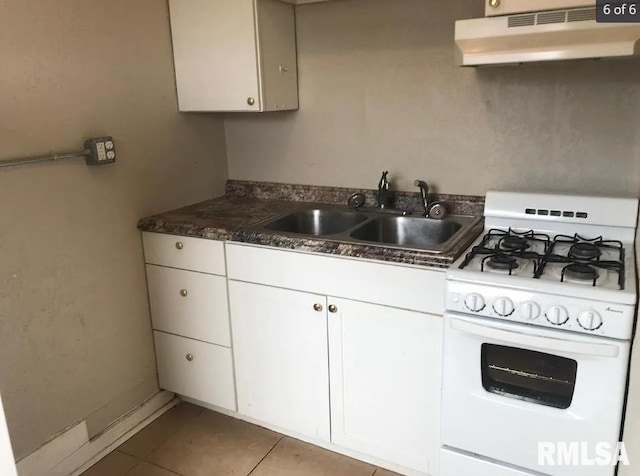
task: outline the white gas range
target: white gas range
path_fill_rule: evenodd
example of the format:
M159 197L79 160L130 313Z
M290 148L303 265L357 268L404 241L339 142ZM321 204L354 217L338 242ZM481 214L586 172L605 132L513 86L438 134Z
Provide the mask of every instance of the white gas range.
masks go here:
M613 476L616 465L589 464L598 445L611 445L612 453L619 438L626 384L630 344L636 312L637 284L634 244L638 214L638 200L626 199L488 192L485 209L485 232L447 272L442 417L442 476L516 476L533 475L584 476ZM564 447L585 453L565 458Z

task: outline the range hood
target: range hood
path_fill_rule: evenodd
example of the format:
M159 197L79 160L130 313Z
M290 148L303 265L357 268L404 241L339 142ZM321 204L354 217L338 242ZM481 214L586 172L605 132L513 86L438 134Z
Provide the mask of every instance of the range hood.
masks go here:
M596 23L596 7L592 7L528 12L509 15L492 16L479 19L457 21L455 31L456 53L456 61L459 66L472 66L557 61L561 60L634 57L640 55L640 23Z

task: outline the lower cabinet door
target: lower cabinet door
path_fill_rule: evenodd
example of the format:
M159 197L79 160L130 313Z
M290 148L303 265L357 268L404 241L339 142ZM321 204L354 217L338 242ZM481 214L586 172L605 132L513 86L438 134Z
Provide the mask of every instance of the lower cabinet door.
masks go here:
M302 435L326 441L330 439L329 392L326 297L323 296L234 281L229 281L229 293L238 398L238 411L242 414Z
M230 410L235 411L236 407L233 371L233 362L231 349L203 342L155 331L154 335L160 387L178 394Z
M374 456L405 467L437 476L440 448L440 397L441 385L442 317L341 299L328 298L332 442L340 446Z

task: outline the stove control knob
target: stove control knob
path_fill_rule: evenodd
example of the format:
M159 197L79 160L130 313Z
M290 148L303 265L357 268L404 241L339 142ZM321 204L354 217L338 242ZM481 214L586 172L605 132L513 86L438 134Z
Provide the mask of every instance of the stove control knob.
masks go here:
M475 293L473 293L466 296L464 301L465 305L470 311L474 312L478 312L482 311L485 307L485 301L482 295Z
M509 316L513 313L515 309L514 304L512 300L506 297L500 297L495 300L493 304L493 310L500 316L505 317Z
M589 331L593 331L598 329L602 326L603 322L601 315L597 311L593 310L585 310L580 313L578 317L578 322L580 326L584 329Z
M541 308L536 302L532 301L525 301L521 306L520 310L523 317L527 320L535 320L540 316L541 312Z
M568 312L566 308L562 306L557 305L551 307L547 310L545 315L547 320L552 324L557 326L565 324L569 318Z

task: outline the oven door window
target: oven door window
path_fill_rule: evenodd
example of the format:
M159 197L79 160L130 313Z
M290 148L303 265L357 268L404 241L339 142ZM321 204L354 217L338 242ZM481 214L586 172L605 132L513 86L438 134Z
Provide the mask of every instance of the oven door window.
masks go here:
M481 356L482 376L483 387L489 392L556 408L565 409L571 405L576 382L577 361L554 355L524 349L490 344L482 344Z

